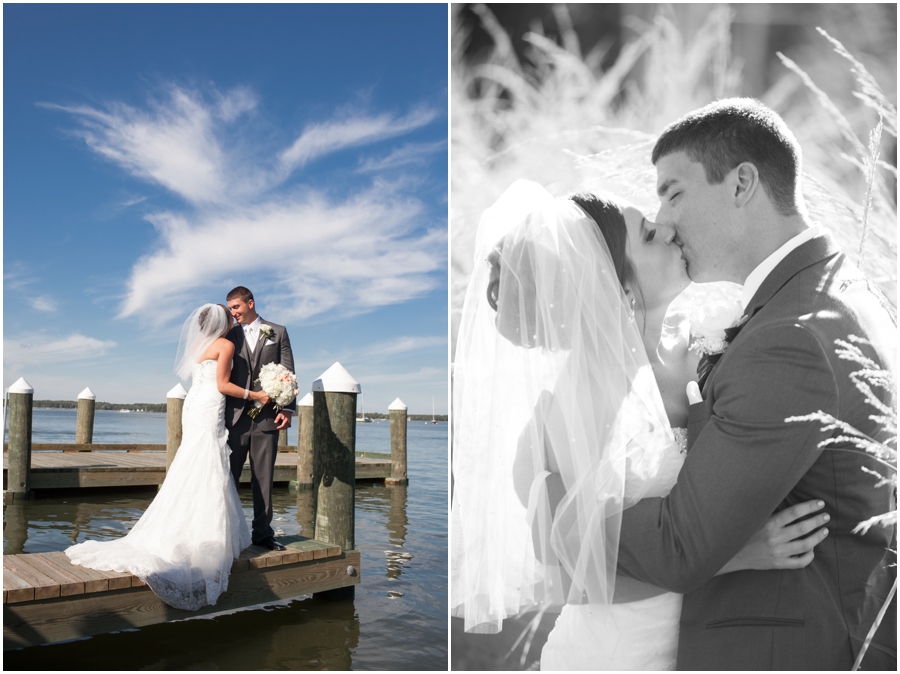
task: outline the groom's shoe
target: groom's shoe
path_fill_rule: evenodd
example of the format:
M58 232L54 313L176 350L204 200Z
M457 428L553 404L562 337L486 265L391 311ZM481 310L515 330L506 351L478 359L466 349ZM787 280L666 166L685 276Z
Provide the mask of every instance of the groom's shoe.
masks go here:
M270 537L254 544L274 551L285 551L286 547L279 542L274 539Z

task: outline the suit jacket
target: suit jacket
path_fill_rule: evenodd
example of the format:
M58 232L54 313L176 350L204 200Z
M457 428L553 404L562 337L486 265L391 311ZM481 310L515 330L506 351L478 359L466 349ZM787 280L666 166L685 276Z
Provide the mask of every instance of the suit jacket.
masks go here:
M675 487L665 499L646 499L624 513L619 556L619 572L685 595L679 635L678 669L686 670L849 669L893 581L895 556L887 551L893 532L876 526L865 535L850 533L858 523L896 507L890 486L875 488L876 478L860 470L863 466L885 473L866 453L818 449L819 442L839 432L824 433L820 422L785 422L786 417L823 411L882 441L886 432L868 417L874 412L849 377L860 365L837 357L835 341L853 335L870 340L862 351L890 373L895 374L896 320L883 298L847 260L829 235L810 240L791 252L768 276L745 310L749 319L718 362L704 386L704 401L691 406L689 420L689 452ZM803 570L744 571L714 576L745 544L775 510L812 499L822 499L831 518L828 537L815 548L815 560ZM864 666L896 669L896 632L869 649ZM885 403L890 395L876 390Z
M273 329L274 335L270 341L261 334L253 352L248 347L242 325L236 325L226 336L235 346L235 350L230 381L236 385L256 391L260 391L261 387L257 382L261 367L268 363L281 364L294 373L294 362L289 338L285 327L262 319L260 323L269 325ZM225 414L226 426L230 428L237 423L241 415L254 402L226 395L226 410ZM262 431L276 431L275 417L277 413L270 402L256 418L255 422ZM284 408L294 412L296 401L292 401Z

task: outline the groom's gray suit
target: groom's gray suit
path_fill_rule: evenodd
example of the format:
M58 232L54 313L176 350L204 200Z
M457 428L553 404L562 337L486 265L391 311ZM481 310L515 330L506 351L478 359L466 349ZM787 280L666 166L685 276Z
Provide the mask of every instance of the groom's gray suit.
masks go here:
M229 432L229 445L231 449L231 468L236 485L240 485L240 476L248 455L250 459L254 512L252 527L252 542L258 543L274 536L271 524L273 515L272 502L272 489L279 431L276 427L275 418L277 413L271 403L265 406L254 420L245 412L253 405L252 401L226 396L225 422ZM285 327L260 319L260 323L270 325L275 335L267 340L261 333L252 353L247 343L243 326L237 324L226 337L236 346L230 381L238 386L256 391L262 390L257 382L261 367L268 363L281 364L294 373L294 362L289 338ZM285 409L296 410L293 401Z
M849 670L896 575L896 556L888 551L893 531L877 526L864 535L851 532L858 523L896 507L891 486L875 487L876 479L861 468L886 471L862 452L817 448L818 443L841 432L823 434L820 422L785 423L785 418L821 410L884 442L884 428L869 417L875 412L849 378L861 366L836 356L835 340L855 335L870 341L861 350L895 378L896 321L889 309L828 236L811 239L790 253L768 276L745 309L749 319L712 371L703 389L704 401L691 406L689 417L689 452L675 487L667 498L646 499L624 512L619 555L620 571L651 584L685 594L679 635L678 670ZM822 499L830 516L828 537L816 547L813 563L800 570L741 571L713 577L744 545L774 511L812 499ZM896 609L894 604L864 662L864 669L896 669ZM891 395L875 390L889 404Z

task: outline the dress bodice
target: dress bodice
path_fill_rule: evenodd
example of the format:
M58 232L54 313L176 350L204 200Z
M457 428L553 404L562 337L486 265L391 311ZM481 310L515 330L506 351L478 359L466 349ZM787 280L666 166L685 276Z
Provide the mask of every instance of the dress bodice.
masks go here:
M658 471L651 480L645 497L667 496L676 482L686 456L687 438L687 428L673 428L674 442L665 448L662 454Z
M194 365L192 372L192 386L209 386L210 382L214 387L216 383L217 360L204 360Z

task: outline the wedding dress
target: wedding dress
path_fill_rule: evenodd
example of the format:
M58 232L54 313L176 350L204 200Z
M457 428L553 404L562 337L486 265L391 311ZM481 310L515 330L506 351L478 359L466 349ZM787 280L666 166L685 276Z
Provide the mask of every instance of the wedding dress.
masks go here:
M216 361L208 360L193 365L193 384L184 402L182 421L182 442L157 495L139 520L125 537L106 542L89 541L67 548L66 553L73 563L99 570L129 572L143 580L161 600L178 609L195 610L206 605L214 605L221 593L227 589L232 562L252 542L241 503L231 475L224 417L225 397L216 389Z
M629 603L614 603L621 512L644 497L668 494L681 467L686 434L671 429L643 343L605 240L595 222L569 199L555 199L537 183L516 181L482 217L476 238L475 266L464 302L454 364L453 496L451 510L451 612L464 619L466 632L499 632L505 619L536 608L563 607L559 619L544 649L542 665L548 669L673 669L682 597L668 593ZM551 497L550 476L558 476L564 491L558 504Z
M674 670L676 666L678 629L683 596L669 591L657 596L626 603L593 605L589 604L565 605L541 653L541 669L571 671L591 670L656 671ZM666 448L658 473L651 478L645 497L665 497L674 485L686 455L687 429L675 428L674 433L677 444Z

